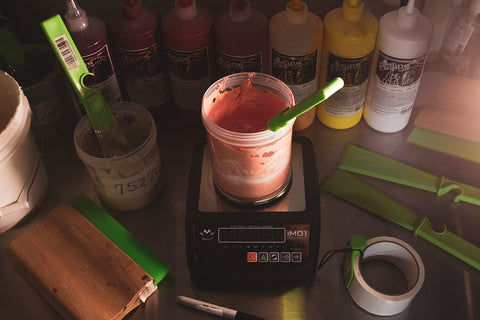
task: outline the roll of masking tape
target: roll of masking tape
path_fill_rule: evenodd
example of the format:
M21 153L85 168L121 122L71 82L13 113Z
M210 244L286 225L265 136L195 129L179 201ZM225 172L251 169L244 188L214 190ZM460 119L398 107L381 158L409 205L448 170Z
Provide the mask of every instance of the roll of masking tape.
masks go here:
M422 287L425 276L425 272L423 263L420 257L414 249L406 243L398 239L385 236L368 239L361 255L354 255L352 264L353 272L353 280L348 288L349 294L358 306L370 313L382 316L387 316L396 314L404 310L410 303ZM369 260L381 260L390 263L398 268L403 274L405 278L407 287L406 291L395 294L387 294L377 291L368 284L362 273L362 263Z

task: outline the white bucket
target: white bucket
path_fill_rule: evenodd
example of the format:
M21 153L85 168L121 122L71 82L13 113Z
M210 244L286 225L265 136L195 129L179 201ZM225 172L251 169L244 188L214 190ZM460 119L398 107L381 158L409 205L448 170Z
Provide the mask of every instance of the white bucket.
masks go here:
M47 190L47 175L34 137L30 129L31 117L31 112L28 101L16 80L4 72L0 70L0 233L9 230L40 204Z

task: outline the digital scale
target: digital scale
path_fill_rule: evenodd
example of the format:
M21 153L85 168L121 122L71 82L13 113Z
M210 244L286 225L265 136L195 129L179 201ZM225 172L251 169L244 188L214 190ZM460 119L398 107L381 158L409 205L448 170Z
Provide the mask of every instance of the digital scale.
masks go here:
M279 284L305 282L313 279L317 266L320 231L320 197L317 170L311 140L305 137L293 137L291 159L292 177L288 191L283 196L268 204L258 206L237 204L223 197L214 187L209 154L205 139L196 146L192 162L186 208L186 249L188 265L193 282L248 284Z

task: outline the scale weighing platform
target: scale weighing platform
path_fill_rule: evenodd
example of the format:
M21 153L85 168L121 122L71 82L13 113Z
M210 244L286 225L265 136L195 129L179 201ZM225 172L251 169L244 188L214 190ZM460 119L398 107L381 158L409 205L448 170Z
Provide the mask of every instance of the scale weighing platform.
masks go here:
M193 282L216 283L219 279L221 283L252 284L281 284L311 281L315 274L318 257L320 230L320 197L317 170L311 140L305 137L293 137L291 156L292 177L288 191L283 196L268 204L256 206L241 205L231 202L218 193L213 184L209 154L205 139L195 147L191 168L186 213L186 249L188 265Z

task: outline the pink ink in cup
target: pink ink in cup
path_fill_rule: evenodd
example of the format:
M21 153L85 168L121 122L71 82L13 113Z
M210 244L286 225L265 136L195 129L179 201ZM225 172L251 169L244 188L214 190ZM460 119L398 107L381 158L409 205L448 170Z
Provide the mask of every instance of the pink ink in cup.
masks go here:
M286 126L275 132L265 128L269 119L284 109L294 105L294 97L287 85L272 76L260 73L236 73L220 79L211 85L205 93L202 102L202 120L207 132L208 147L213 176L213 182L218 192L231 201L244 204L262 204L270 202L278 198L287 191L291 178L291 169L290 165L291 153L293 119Z

